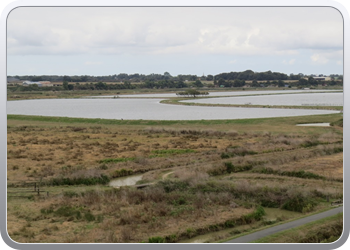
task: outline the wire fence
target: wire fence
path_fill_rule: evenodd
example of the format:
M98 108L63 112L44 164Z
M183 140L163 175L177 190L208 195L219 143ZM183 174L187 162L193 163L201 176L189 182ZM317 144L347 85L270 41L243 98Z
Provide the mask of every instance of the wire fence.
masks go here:
M25 183L21 188L17 187L10 191L9 190L7 191L8 197L27 198L28 198L34 195L40 196L46 193L47 198L49 196L49 192L45 190L42 190L40 186L40 183L34 182L32 183Z

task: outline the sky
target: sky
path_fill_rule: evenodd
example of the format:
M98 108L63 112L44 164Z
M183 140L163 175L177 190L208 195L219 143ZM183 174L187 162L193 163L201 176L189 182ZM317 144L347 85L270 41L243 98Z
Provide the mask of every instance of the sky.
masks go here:
M23 7L13 10L9 15L7 21L7 75L112 75L121 73L160 74L167 72L174 76L180 74L213 75L225 72L251 70L257 72L270 71L291 74L343 74L343 20L341 15L336 9L328 7L159 7Z

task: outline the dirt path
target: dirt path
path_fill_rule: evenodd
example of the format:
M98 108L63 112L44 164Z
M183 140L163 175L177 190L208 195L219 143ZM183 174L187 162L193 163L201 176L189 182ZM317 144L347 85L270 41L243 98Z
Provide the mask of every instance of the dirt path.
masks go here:
M170 174L175 173L173 171L168 173L167 173L162 176L162 178L163 180L167 178Z

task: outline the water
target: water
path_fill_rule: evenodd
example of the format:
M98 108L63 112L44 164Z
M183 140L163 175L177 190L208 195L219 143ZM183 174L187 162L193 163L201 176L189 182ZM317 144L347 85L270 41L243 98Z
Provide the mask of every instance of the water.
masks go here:
M304 105L307 106L343 106L343 93L306 93L304 94L291 94L260 96L231 97L216 98L202 99L194 99L183 101L184 102L188 102L208 104L235 104L268 105L277 105L300 106Z
M313 115L339 113L338 111L322 110L284 109L262 108L247 108L188 106L163 104L159 103L162 99L128 99L119 98L115 99L47 99L33 100L7 101L7 114L47 116L85 118L117 119L144 120L200 120L229 119L262 118ZM286 95L278 95L282 99ZM264 98L269 98L272 96L268 96Z
M308 124L298 124L295 126L318 126L325 127L330 126L330 123L310 123Z
M136 175L121 177L114 179L109 183L109 186L117 187L124 186L129 186L134 185L138 182L137 181L141 180L143 175L141 173L140 175Z
M253 91L245 90L247 91L226 91L210 92L209 96L233 96L246 95L267 94L279 94L300 93L306 93L327 92L337 92L342 90L281 90ZM132 98L162 98L177 97L176 92L172 93L165 93L143 94L139 94L117 95L97 96L93 96L90 98L109 98L118 97L116 96L123 98L123 97ZM182 90L178 90L180 91L176 91L179 92Z

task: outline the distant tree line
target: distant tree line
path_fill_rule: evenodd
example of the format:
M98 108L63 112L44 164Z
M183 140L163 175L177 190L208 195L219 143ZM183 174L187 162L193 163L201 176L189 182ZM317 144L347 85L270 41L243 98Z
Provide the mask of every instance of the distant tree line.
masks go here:
M62 86L56 86L41 88L34 84L27 86L7 86L10 91L35 91L40 89L40 91L49 90L53 91L68 90L111 90L134 89L164 89L171 88L180 89L184 88L219 87L243 87L248 85L251 87L265 87L269 86L284 87L300 87L315 86L321 84L334 86L335 85L343 85L343 75L330 75L332 81L324 81L316 80L313 74L307 77L301 73L296 75L292 74L288 75L283 73L267 71L268 72L254 72L250 69L242 72L237 72L223 73L216 75L210 75L198 77L197 75L184 75L172 76L167 71L163 74L151 74L147 75L139 74L128 74L122 73L117 75L101 76L89 76L85 75L79 76L59 76L55 75L37 76L23 75L25 76L8 76L8 78L14 78L19 80L40 81L63 82ZM296 80L291 83L285 80ZM211 81L205 83L202 81Z
M43 75L39 76L35 75L24 75L20 76L18 75L8 76L8 78L15 78L22 81L26 80L33 81L42 81L61 82L66 81L70 83L83 82L121 82L130 81L134 82L157 81L163 80L186 81L196 81L199 77L196 75L184 75L172 76L167 71L163 74L151 74L147 75L141 74L135 73L137 74L129 74L123 73L105 76L90 76L86 75L76 76L69 76L65 75L61 76L57 75Z
M168 72L164 72L164 74L151 74L147 75L135 73L136 74L129 74L123 73L105 76L90 76L86 75L76 76L69 76L65 75L61 76L57 75L43 75L39 76L35 75L24 75L20 76L16 75L12 76L8 76L8 78L15 78L19 80L61 82L66 81L70 83L83 82L123 82L127 81L134 82L144 82L167 81L181 82L188 81L215 81L215 83L219 82L221 79L225 81L243 80L248 81L267 81L290 80L299 80L305 77L303 73L286 75L284 73L267 71L265 72L255 72L251 70L247 70L242 72L236 72L222 73L215 75L200 76L188 74L189 75L181 75L173 76ZM340 79L342 79L342 75L333 74L329 77ZM315 75L310 75L310 77L315 77Z

